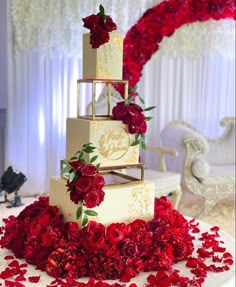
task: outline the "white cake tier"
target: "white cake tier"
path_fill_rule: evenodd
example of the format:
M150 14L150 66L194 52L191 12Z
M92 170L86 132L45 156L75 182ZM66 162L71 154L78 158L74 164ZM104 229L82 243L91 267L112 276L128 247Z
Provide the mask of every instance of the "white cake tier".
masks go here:
M120 222L129 223L136 219L140 219L149 220L153 218L154 214L154 183L149 181L144 182L123 184L112 186L104 186L105 197L103 202L98 206L92 209L99 214L96 216L89 217L89 219L106 225L113 223ZM76 212L79 206L75 204L70 200L70 196L65 185L66 184L66 180L59 177L52 177L50 180L50 204L58 207L60 211L64 216L65 221L69 221L78 222L79 226L81 226L81 219L77 220L76 217Z
M139 160L139 146L129 146L134 140L134 136L129 134L127 130L127 126L120 121L113 120L109 119L105 120L91 120L80 118L67 118L66 135L66 158L69 159L78 151L82 151L83 144L92 143L96 148L94 152L87 155L86 162L94 156L99 155L94 165L100 163L100 167L110 167L133 164L138 164Z
M114 32L109 33L110 37L109 42L102 45L98 48L92 48L90 41L90 33L83 34L83 78L88 79L118 79L122 80L123 58L123 37L121 34Z

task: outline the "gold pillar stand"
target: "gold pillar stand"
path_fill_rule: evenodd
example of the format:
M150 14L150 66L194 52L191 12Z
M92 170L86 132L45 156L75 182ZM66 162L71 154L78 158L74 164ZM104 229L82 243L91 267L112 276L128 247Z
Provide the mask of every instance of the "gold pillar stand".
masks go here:
M95 79L79 79L81 80L77 80L77 117L80 118L90 119L94 120L100 118L96 116L96 84L107 84L108 88L107 105L107 117L111 117L112 116L111 105L111 96L112 88L111 90L112 85L116 84L120 84L124 85L124 99L128 99L128 81L123 80L119 80ZM84 116L80 115L80 96L81 92L80 89L80 84L82 84L83 83L87 83L92 85L92 116L88 115Z

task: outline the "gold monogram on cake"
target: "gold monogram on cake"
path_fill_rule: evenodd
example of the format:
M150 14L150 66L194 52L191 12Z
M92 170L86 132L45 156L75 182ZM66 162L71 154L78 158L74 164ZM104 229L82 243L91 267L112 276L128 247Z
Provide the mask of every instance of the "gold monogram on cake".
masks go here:
M105 130L103 134L102 134L98 143L98 147L100 154L106 158L113 160L117 160L120 159L128 152L130 144L130 139L129 135L125 129L121 127L117 127L116 129L112 128L108 129Z

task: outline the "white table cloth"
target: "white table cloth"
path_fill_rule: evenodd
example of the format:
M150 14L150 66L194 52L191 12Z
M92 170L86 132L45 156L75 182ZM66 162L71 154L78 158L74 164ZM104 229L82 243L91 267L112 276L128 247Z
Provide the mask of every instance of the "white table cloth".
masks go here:
M235 264L230 266L230 270L228 271L217 273L209 272L202 287L231 287L235 286ZM45 272L40 272L39 270L35 270L35 266L29 265L28 264L26 276L24 277L37 276L41 275L40 280L37 284L24 281L22 283L27 287L38 287L36 286L45 287L55 279L46 274ZM235 239L226 233L220 230L220 237L225 243L226 251L230 252L233 256L235 262ZM125 283L127 287L132 283L136 283L138 287L145 287L146 279L151 272L146 273L141 273L136 277L132 279L129 283ZM180 275L187 276L191 278L194 276L191 273L189 268L185 267L185 261L173 265L174 269L180 270ZM9 262L3 258L7 255L12 255L12 252L6 249L0 249L0 273L4 270ZM21 207L7 209L6 213L0 212L0 226L3 225L2 219L10 214L17 215L25 206ZM198 221L200 223L199 227L201 232L195 236L199 236L203 232L209 231L212 226L204 222ZM195 250L201 246L201 242L196 240L194 241ZM87 282L88 278L83 278L78 281ZM0 279L0 286L4 286L4 280ZM26 261L17 259L18 263L23 263ZM110 284L116 282L111 280L107 280ZM153 274L157 274L154 271Z

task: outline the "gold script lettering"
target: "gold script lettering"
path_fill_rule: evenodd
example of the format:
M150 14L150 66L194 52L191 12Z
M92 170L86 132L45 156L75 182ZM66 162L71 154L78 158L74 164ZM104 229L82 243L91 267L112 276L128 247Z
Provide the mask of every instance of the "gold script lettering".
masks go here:
M115 159L121 158L127 151L129 147L129 138L126 131L123 129L107 129L101 137L99 143L99 148L101 155L108 158Z

